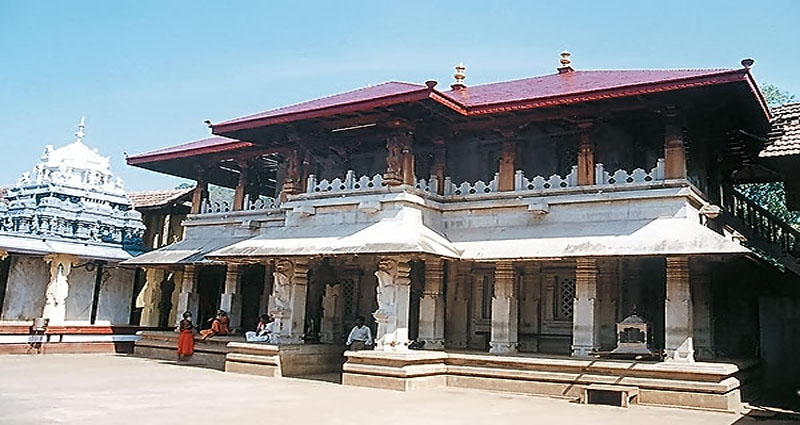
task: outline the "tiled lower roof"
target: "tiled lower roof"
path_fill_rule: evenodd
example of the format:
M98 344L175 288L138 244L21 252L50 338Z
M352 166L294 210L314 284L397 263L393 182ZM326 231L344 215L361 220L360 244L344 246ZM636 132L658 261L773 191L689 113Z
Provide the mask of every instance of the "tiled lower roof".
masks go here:
M192 188L187 188L183 189L179 189L128 193L128 196L133 204L134 208L140 208L164 206L177 200L186 195L194 189Z
M758 155L763 158L776 157L782 157L794 155L800 155L800 102L780 106L772 109L773 118L772 123L772 131L770 134L770 144Z

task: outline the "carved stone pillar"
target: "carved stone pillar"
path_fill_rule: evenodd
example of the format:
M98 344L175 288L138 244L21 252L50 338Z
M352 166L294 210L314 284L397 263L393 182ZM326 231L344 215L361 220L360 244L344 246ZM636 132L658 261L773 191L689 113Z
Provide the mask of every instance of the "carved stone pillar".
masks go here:
M515 187L514 181L516 168L517 146L517 140L505 140L503 143L502 155L500 159L498 172L499 176L498 187L499 191L513 191ZM507 137L514 137L514 134L508 134Z
M585 357L599 349L599 344L597 320L598 316L597 288L598 274L596 260L587 258L578 258L576 262L576 278L575 297L573 313L573 332L572 355L578 357Z
M419 322L419 340L425 342L424 349L444 349L444 344L445 308L443 290L444 268L444 264L442 260L438 258L434 258L425 260L425 281L423 295L420 301Z
M241 297L240 288L241 282L240 265L229 262L226 267L225 287L220 299L220 308L228 313L229 319L229 325L230 329L238 329L241 325Z
M689 260L687 256L666 257L666 277L665 322L665 353L667 360L693 362L694 358L692 312L691 294L690 289Z
M325 285L325 290L322 300L322 317L320 331L320 341L329 344L341 344L343 339L343 330L342 328L344 303L341 294L341 283L334 285Z
M198 316L199 300L196 290L197 283L196 276L196 267L193 265L185 265L184 267L182 279L180 285L180 292L178 296L178 303L176 323L179 323L182 318L183 313L187 311L191 313L195 321L201 320Z
M247 207L244 204L245 200L246 190L248 182L249 165L245 160L237 162L239 170L240 171L237 185L235 189L233 201L233 211L239 211L243 210Z
M307 260L295 260L281 259L276 261L273 274L274 280L272 294L270 298L270 313L275 319L278 336L277 340L279 344L302 344L303 340L305 321L306 299L308 280L308 265Z
M457 262L448 262L447 285L447 299L446 304L447 308L446 317L446 346L454 348L467 348L468 340L469 306L471 289L469 267L467 263Z
M145 286L143 290L143 300L144 304L140 321L140 326L159 326L159 321L161 314L162 299L166 296L168 297L172 294L163 294L161 289L161 284L165 278L165 272L163 269L151 268L145 268Z
M665 114L665 120L664 171L666 179L682 179L687 177L687 169L685 149L681 126L677 113L674 109L670 109Z
M591 136L591 130L593 126L592 121L586 120L580 122L578 126L580 130L577 164L578 176L578 185L591 185L595 184L595 146Z
M692 318L693 320L693 340L697 360L698 359L706 360L715 358L714 347L713 316L713 308L711 288L711 281L708 270L708 264L699 261L696 263L692 263L690 271L691 273L690 281L693 310Z
M516 283L516 274L512 261L498 261L495 266L494 294L492 300L490 353L500 354L517 352L518 348L518 303Z
M378 263L378 270L374 273L378 280L377 293L377 310L372 314L377 323L377 329L375 341L375 349L381 351L403 351L408 350L408 322L410 298L410 280L409 275L411 268L406 259L381 258Z
M56 325L63 324L66 319L66 301L69 291L69 284L68 277L71 271L73 265L78 263L78 259L75 256L63 254L48 254L43 258L50 266L50 279L47 285L45 295L45 304L43 310L42 317L50 320L50 325Z
M444 182L446 175L446 147L444 139L434 139L434 143L433 162L431 168L431 176L436 177L438 183L437 192L440 196L444 194Z

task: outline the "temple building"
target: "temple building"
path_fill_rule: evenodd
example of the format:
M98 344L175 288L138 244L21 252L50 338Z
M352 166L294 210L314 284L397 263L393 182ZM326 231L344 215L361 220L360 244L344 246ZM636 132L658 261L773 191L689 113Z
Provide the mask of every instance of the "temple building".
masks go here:
M49 145L32 171L24 173L15 185L7 190L0 205L0 344L0 350L15 352L26 348L31 341L28 335L32 319L46 319L48 330L47 340L55 349L71 351L70 344L132 342L133 335L113 335L112 326L129 324L134 284L137 273L135 268L120 266L121 262L143 253L142 237L144 229L140 213L134 210L121 181L112 175L109 159L83 143L85 123L82 118L74 142L56 149Z
M465 66L458 66L450 89L440 89L434 80L421 84L388 82L210 125L213 137L129 157L128 164L197 181L183 240L124 262L162 273L181 273L172 322L185 310L204 320L219 307L230 312L233 329L252 329L259 313L269 312L278 323L278 343L272 352L255 344L231 343L225 367L229 370L288 373L292 347L341 345L357 315L366 317L376 336L375 351L345 352L343 384L408 390L436 386L479 388L591 399L594 392L624 392L640 403L737 410L741 385L759 364L759 295L780 290L797 279L797 231L738 193L732 185L749 181L747 176L769 176L758 158L770 129L770 113L745 61L735 69L583 71L574 69L567 51L554 74L468 87ZM236 193L231 203L207 200L208 184L233 188ZM266 351L282 360L269 364Z

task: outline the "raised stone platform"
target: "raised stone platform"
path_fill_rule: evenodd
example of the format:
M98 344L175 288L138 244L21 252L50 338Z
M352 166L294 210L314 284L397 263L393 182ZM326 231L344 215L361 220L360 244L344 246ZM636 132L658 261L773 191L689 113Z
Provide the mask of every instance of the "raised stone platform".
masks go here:
M343 367L345 346L319 344L297 345L273 345L264 343L244 342L232 342L226 347L230 350L225 359L225 371L232 372L274 377L295 377L339 373Z
M125 326L93 325L50 326L43 335L30 335L30 323L9 323L0 323L0 354L91 353L133 353L133 346L138 337L135 333L137 328Z
M369 351L352 352L347 351L342 384L408 391L423 388L447 386L550 396L580 400L586 387L593 384L624 386L638 388L638 404L687 407L736 412L741 408L740 380L754 364L750 363L691 363L580 359L557 357L496 356L483 354L413 351L401 353Z
M173 331L142 331L137 333L140 338L135 344L133 352L135 356L165 360L177 360L177 349L178 333ZM220 370L225 370L225 357L231 350L226 346L231 342L243 342L245 338L238 336L217 336L201 341L196 335L195 340L195 353L186 364Z

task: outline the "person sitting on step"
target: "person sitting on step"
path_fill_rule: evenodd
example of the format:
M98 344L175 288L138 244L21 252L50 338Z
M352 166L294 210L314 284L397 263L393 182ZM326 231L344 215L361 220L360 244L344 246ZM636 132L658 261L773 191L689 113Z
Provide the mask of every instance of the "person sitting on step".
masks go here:
M249 331L244 334L247 342L261 342L274 343L275 341L274 329L275 325L274 319L267 314L262 314L260 318L256 331Z
M229 335L230 331L228 326L229 324L229 319L227 313L223 310L218 310L215 317L212 320L211 329L206 329L200 332L201 336L201 341L204 341L213 336L224 336Z
M356 351L363 350L368 346L372 346L372 340L371 329L365 325L365 319L362 315L355 319L355 325L352 329L347 339L346 343L351 351Z

